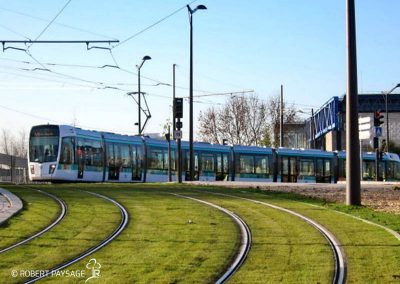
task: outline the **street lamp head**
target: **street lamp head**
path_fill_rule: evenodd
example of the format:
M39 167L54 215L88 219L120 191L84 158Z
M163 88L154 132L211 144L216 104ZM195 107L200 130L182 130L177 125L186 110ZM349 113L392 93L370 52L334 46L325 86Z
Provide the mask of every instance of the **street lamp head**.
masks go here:
M399 88L400 87L400 83L399 82L396 86L396 88Z
M205 10L208 8L204 5L198 5L195 9L191 9L189 5L187 5L188 10L191 15L194 13L198 10Z
M147 60L151 60L151 57L146 55L147 56L144 56L142 60L145 61Z
M204 5L199 5L195 8L195 12L197 10L205 10L208 8Z

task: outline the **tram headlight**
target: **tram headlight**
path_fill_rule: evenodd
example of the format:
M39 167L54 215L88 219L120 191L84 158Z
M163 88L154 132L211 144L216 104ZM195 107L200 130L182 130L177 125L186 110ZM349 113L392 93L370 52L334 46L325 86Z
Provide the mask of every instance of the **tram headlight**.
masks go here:
M32 164L30 167L30 171L33 176L35 173L34 167Z
M56 168L56 164L51 164L49 168L49 174L53 174Z

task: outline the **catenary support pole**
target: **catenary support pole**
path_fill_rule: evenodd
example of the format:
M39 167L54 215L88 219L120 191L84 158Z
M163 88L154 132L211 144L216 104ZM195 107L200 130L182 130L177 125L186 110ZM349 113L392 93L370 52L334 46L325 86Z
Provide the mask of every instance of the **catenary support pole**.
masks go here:
M346 33L347 55L347 83L346 106L346 205L361 205L360 172L359 140L358 125L358 97L357 74L357 63L356 40L355 4L353 0L346 0Z

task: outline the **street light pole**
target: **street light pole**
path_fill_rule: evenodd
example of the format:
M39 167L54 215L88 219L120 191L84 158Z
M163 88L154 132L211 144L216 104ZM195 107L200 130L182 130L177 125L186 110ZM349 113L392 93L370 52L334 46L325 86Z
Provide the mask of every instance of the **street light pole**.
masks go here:
M385 94L385 98L386 116L386 152L389 152L389 123L388 106L388 95L392 93L396 88L400 87L400 83L399 83L388 92Z
M140 65L136 65L136 66L138 70L138 135L141 135L142 130L141 125L141 88L140 77L141 79L140 72L141 68L146 60L150 60L151 58L151 57L146 55L146 56L143 57L142 62Z
M190 72L189 95L189 153L190 157L189 162L189 170L190 180L193 181L194 179L194 164L193 143L193 20L192 22L193 14L198 10L203 10L208 9L203 5L198 5L193 11L188 4L187 6L189 15L190 29Z

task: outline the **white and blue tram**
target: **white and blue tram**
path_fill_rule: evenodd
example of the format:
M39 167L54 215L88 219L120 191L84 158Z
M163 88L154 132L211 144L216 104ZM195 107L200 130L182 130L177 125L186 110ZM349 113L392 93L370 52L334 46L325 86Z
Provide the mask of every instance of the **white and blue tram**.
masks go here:
M66 125L38 125L31 129L29 140L29 176L32 181L69 181L98 182L160 182L168 180L169 151L167 141L138 136L120 135L106 132L90 131ZM345 179L345 152L330 152L319 150L312 150L247 146L234 146L216 145L200 142L194 142L194 179L202 181L248 181L314 183L334 183ZM380 177L388 181L400 181L400 160L397 154L386 153L380 163ZM375 155L371 153L363 153L363 180L375 180ZM181 174L184 181L189 179L189 142L182 141L181 161L183 166ZM177 146L175 141L171 141L171 175L173 181L177 180Z

